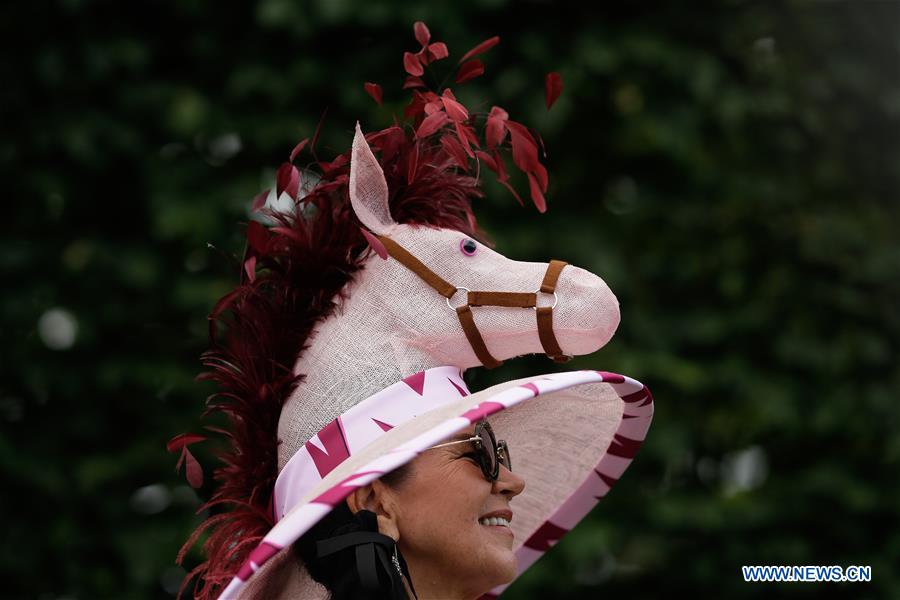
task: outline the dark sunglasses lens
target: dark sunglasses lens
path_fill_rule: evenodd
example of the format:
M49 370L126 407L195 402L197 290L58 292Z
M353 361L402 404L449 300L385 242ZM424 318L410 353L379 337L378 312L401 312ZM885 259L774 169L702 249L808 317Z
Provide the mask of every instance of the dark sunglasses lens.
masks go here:
M485 474L489 479L494 480L499 476L499 464L497 454L497 443L490 425L485 422L481 426L479 435L482 439L481 450L483 456L482 461L483 467Z
M498 453L501 457L500 461L507 470L512 471L511 459L508 446L505 441L502 440L498 442Z

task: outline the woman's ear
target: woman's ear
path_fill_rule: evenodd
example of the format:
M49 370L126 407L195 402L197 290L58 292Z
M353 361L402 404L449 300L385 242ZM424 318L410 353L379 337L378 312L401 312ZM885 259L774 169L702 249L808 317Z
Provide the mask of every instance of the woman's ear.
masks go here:
M355 489L346 499L348 507L354 514L363 509L368 510L376 514L379 532L390 537L395 541L399 541L398 513L395 493L378 479L370 484Z

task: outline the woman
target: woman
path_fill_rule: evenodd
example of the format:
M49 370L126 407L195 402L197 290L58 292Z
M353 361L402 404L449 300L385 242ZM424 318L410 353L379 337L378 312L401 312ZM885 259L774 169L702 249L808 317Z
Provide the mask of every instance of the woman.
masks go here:
M473 598L496 595L585 516L612 487L630 463L649 426L654 406L648 389L633 379L605 372L583 370L521 378L470 394L459 368L440 365L411 375L342 411L337 400L319 409L336 416L304 443L297 445L275 481L271 516L275 523L239 567L211 553L210 564L228 568L234 576L219 597L259 599L285 598ZM510 448L519 456L513 470ZM233 539L245 539L244 527ZM207 575L206 582L226 582Z
M509 450L502 440L497 444L487 420L471 426L448 441L424 452L405 466L372 483L357 489L319 525L294 544L294 549L314 578L331 592L332 598L389 597L391 585L400 587L390 569L381 572L381 586L368 590L362 583L354 545L345 545L341 551L318 556L315 545L322 540L339 540L355 530L365 530L367 522L388 538L385 545L390 555L394 541L407 566L402 584L409 597L460 599L478 598L497 586L511 581L516 576L516 560L513 550L514 535L508 526L514 515L509 501L523 491L525 482L511 470Z

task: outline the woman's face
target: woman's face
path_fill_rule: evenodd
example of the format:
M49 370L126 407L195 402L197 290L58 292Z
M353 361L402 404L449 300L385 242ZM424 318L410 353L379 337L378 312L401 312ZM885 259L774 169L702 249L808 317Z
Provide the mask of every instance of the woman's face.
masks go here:
M486 479L477 461L474 443L468 442L427 450L411 462L409 476L396 486L396 524L399 531L399 547L408 564L416 591L421 598L438 597L475 598L496 586L511 581L516 575L516 558L512 551L514 536L510 528L502 524L486 524L485 519L489 517L514 518L508 502L524 490L525 480L501 465L498 480L491 482ZM474 425L448 440L468 439L474 435Z

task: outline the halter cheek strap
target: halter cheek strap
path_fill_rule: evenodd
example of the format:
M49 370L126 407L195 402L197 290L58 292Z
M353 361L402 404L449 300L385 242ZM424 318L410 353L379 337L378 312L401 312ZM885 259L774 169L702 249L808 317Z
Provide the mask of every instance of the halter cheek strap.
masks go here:
M490 306L532 308L536 310L537 327L540 341L545 352L554 362L561 363L571 360L571 356L564 354L557 341L553 331L552 311L556 304L557 299L555 288L562 270L568 263L558 260L551 260L546 271L539 292L555 295L553 306L537 307L537 292L512 292L474 291L452 285L435 273L398 243L386 236L378 235L389 255L397 260L417 275L426 283L447 299L448 307L452 297L460 290L467 292L466 303L455 309L464 332L475 354L486 368L491 369L503 364L490 354L475 322L471 307Z

